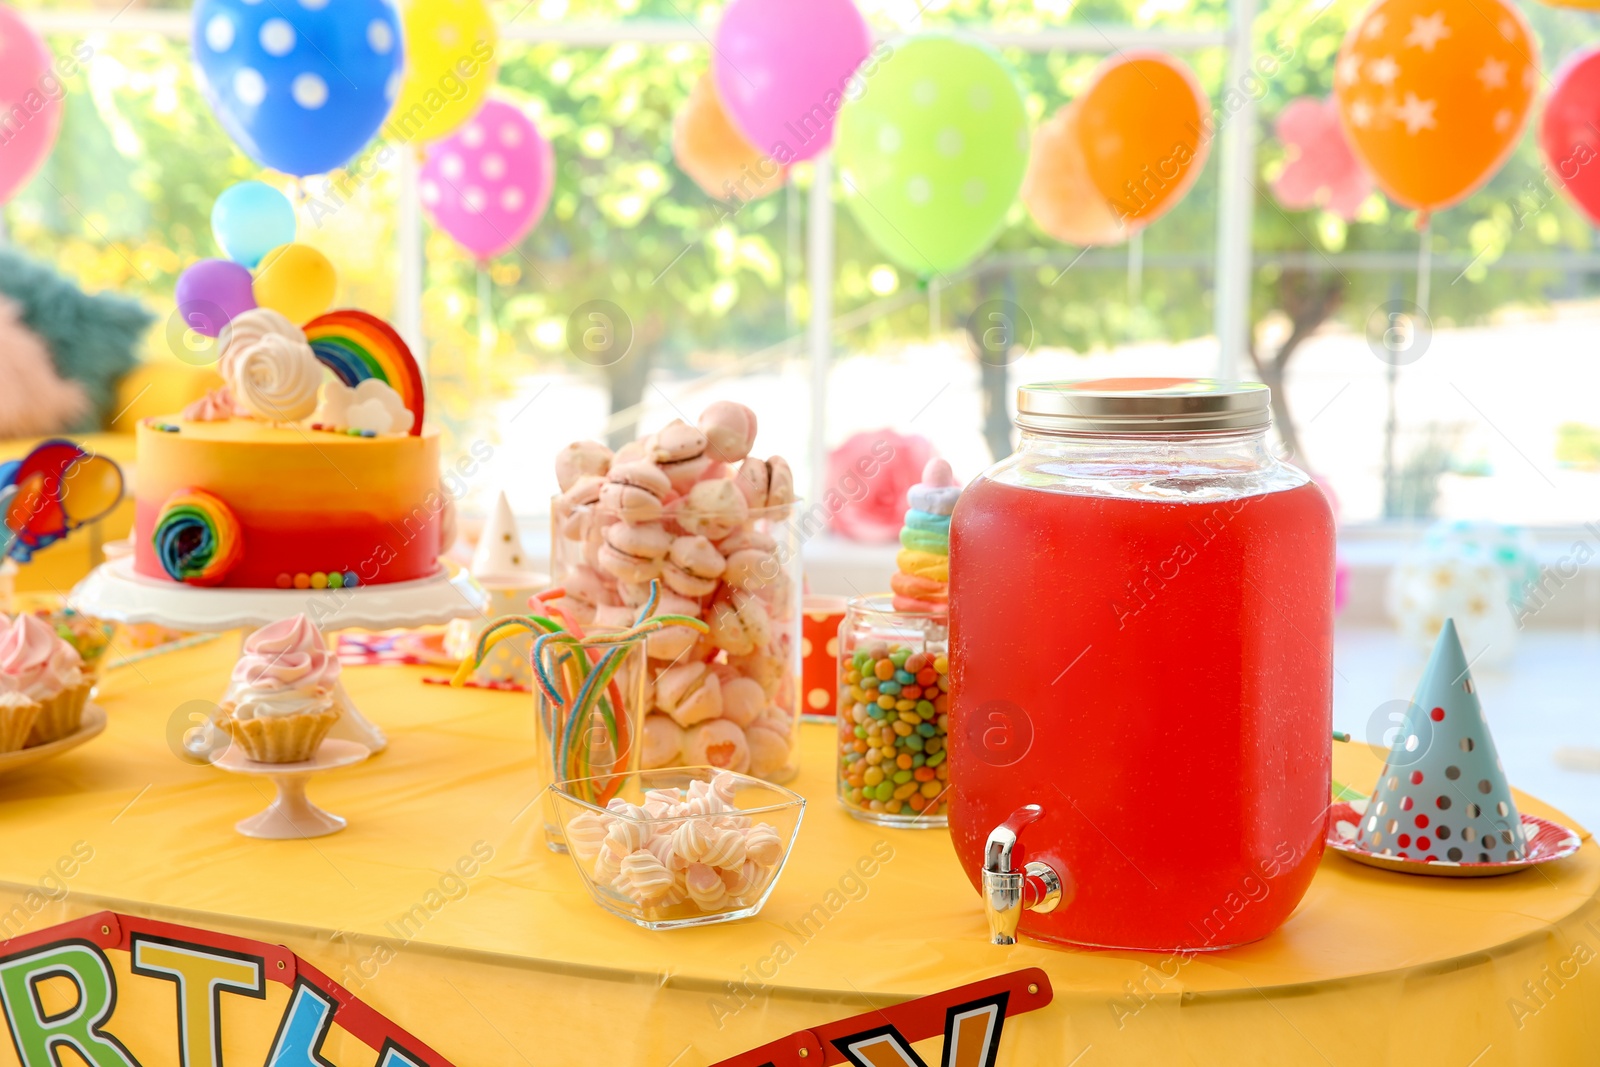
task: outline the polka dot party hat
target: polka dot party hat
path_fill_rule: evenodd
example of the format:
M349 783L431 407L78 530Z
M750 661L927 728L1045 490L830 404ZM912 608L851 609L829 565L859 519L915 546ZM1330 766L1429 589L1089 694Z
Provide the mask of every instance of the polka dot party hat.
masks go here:
M1357 835L1359 844L1374 853L1430 862L1481 863L1524 859L1527 850L1523 828L1482 709L1453 620L1447 619L1397 734Z

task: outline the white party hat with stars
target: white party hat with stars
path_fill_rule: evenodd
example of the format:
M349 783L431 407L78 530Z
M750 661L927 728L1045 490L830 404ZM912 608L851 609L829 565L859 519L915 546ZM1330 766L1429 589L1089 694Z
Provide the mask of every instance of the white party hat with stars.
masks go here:
M481 584L486 586L519 587L537 584L538 578L527 565L525 553L514 516L505 493L501 492L475 549L469 568L471 574Z
M1397 734L1359 830L1358 842L1373 853L1429 862L1478 863L1524 859L1527 848L1521 821L1483 711L1453 620L1447 619Z

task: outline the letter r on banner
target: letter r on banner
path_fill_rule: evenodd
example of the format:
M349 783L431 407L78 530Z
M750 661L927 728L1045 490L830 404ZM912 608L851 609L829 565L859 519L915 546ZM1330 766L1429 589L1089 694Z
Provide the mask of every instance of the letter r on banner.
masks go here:
M99 948L87 942L71 941L56 943L0 962L0 1000L21 1067L58 1067L61 1061L57 1048L70 1048L92 1067L140 1067L118 1040L99 1029L115 1008L116 986L109 962ZM71 1009L53 1015L47 1014L37 985L49 978L65 978L77 987L77 1002Z

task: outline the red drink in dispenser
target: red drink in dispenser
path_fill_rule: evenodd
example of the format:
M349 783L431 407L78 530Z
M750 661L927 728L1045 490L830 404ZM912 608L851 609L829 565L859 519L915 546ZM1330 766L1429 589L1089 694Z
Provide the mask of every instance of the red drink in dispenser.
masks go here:
M951 693L949 822L960 861L987 901L995 941L1016 934L1086 945L1155 950L1219 948L1260 938L1284 922L1305 891L1321 855L1330 785L1334 528L1326 499L1301 471L1275 460L1265 448L1268 391L1262 385L1189 379L1122 379L1039 384L1019 390L1020 451L967 487L951 529Z

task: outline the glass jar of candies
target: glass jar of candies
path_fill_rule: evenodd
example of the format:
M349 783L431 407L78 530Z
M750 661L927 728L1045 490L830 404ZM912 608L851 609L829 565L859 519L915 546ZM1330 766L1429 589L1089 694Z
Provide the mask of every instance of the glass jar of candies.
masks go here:
M896 611L889 595L851 598L839 630L838 766L837 787L839 800L854 817L882 825L910 828L943 828L946 824L948 696L950 668L947 616L942 613Z

